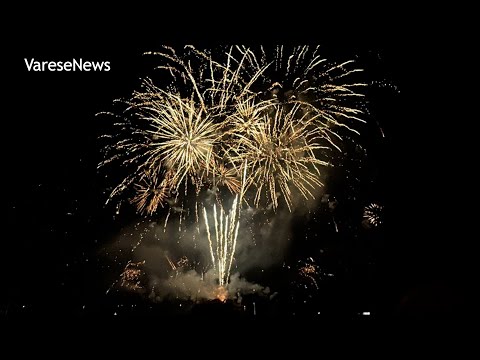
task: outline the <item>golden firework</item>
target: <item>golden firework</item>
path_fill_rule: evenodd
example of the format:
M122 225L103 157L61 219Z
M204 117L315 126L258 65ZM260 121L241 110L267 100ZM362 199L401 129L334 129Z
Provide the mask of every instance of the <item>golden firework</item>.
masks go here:
M320 56L320 47L299 46L290 48L279 46L273 48L233 46L217 51L199 50L190 45L182 49L165 48L156 54L164 61L159 67L172 81L161 89L148 79L143 82L143 89L124 102L127 107L116 124L120 127L119 134L115 141L101 165L120 160L129 173L111 193L111 198L134 186L141 189L136 202L140 212L151 213L172 194L178 195L180 186L185 186L185 196L189 182L194 185L197 194L204 185L225 186L233 193L239 193L238 175L246 161L248 174L246 187L252 191L253 202L259 207L264 197L276 209L279 205L279 198L283 198L291 211L294 204L294 192L299 192L304 199L313 198L317 188L321 186L320 169L330 164L325 160L325 150L339 149L342 139L339 127L357 133L352 121L363 121L360 100L364 95L356 90L366 85L355 78L359 70L351 60L335 64ZM168 170L171 175L158 193L158 187L137 186L143 181L145 171L160 174L160 168ZM152 202L144 200L147 194L158 199Z
M314 126L315 118L307 115L299 116L300 109L299 105L295 105L288 111L279 106L272 107L273 114L265 115L258 123L251 135L239 133L236 138L236 144L231 149L231 160L240 166L245 162L248 170L247 189L254 186L255 190L254 204L258 206L264 192L275 209L278 205L278 193L282 194L290 210L292 206L292 188L297 189L304 198L313 197L312 189L321 185L319 165L328 165L328 163L316 158L315 153L324 148L316 142L320 136L318 128Z
M237 169L233 167L226 167L224 163L220 163L215 166L215 173L214 184L218 186L225 186L233 194L238 194L241 189L241 183Z
M215 236L215 241L212 241L208 216L206 208L203 208L203 212L207 237L209 244L210 253L213 267L217 271L218 279L220 287L225 285L229 282L231 268L236 248L239 226L241 195L239 200L239 196L237 195L227 216L222 206L218 213L216 205L213 206L213 212Z
M315 262L312 257L308 257L310 258L306 259L310 261L301 262L301 265L298 270L299 275L303 277L304 278L309 279L315 286L317 290L319 289L318 282L317 284L316 278L319 274L319 268L317 264Z
M137 263L129 261L125 267L124 270L120 276L121 277L121 281L120 285L125 288L131 290L137 290L142 288L141 283L141 277L144 273L141 268L145 263L145 261L137 262Z
M190 176L196 177L203 169L209 170L208 165L213 157L213 148L219 136L217 132L218 126L201 107L197 107L193 99L182 99L179 95L166 92L158 89L158 94L164 95L156 101L150 101L137 106L143 118L149 122L149 127L144 133L151 139L146 152L147 162L153 164L162 163L165 167L174 171L172 183L176 188Z
M380 205L376 203L372 203L370 204L364 208L363 216L364 220L363 223L368 227L377 227L381 225L382 225L383 219L383 206Z
M150 215L156 212L158 206L163 207L163 203L169 196L172 175L168 175L163 178L159 176L158 172L154 170L146 171L139 181L135 184L136 194L130 201L135 204L139 213Z

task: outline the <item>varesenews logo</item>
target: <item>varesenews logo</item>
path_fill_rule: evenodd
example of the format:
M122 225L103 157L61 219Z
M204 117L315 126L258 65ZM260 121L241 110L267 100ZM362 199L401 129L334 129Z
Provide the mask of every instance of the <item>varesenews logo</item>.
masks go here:
M28 71L42 72L47 71L55 72L56 71L68 71L66 72L75 71L110 71L111 67L109 61L104 61L100 62L96 61L85 61L81 58L78 60L73 58L72 61L39 61L32 58L30 59L24 58L25 63Z

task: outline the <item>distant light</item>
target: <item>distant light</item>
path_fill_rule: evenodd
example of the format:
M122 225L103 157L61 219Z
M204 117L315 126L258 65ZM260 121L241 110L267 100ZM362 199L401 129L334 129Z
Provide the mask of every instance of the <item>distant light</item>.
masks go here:
M367 316L369 316L371 313L368 311L364 312L363 311L362 315Z

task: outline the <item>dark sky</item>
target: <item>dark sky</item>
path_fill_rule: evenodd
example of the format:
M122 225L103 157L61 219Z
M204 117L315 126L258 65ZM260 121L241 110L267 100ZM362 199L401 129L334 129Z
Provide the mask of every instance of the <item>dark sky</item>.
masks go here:
M106 281L95 259L99 251L122 226L121 217L114 220L112 207L104 208L104 181L95 168L100 159L100 148L96 138L106 129L95 113L110 109L113 99L129 95L140 83L139 77L152 74L153 62L141 54L145 51L153 50L163 43L181 44L193 39L198 45L207 42L197 34L169 36L167 31L135 36L124 36L111 30L93 34L73 35L67 39L35 33L14 41L15 49L9 53L9 80L7 100L8 118L4 118L4 183L6 198L8 236L3 237L3 263L7 276L0 300L0 316L44 316L51 314L79 316L82 303L96 308L93 314L102 316L124 298L106 299L104 295ZM395 87L375 88L371 93L373 123L363 139L371 154L369 164L377 174L373 188L361 185L359 197L380 199L386 206L384 227L373 235L359 235L361 242L355 242L349 234L329 245L333 254L326 262L340 263L351 272L329 288L330 294L317 301L323 305L340 304L332 312L339 316L344 312L356 312L356 302L373 306L381 316L401 316L405 314L455 313L464 299L459 265L460 253L453 243L441 238L441 228L448 218L437 206L443 204L428 190L432 171L442 173L448 170L438 168L435 150L425 151L423 134L427 134L432 120L415 114L414 106L422 106L410 92L413 64L418 59L406 55L402 37L348 36L326 37L309 33L304 41L321 43L328 55L342 59L358 56L359 61L364 63L369 80L387 83ZM111 72L41 73L28 72L23 59L33 57L40 60L68 60L75 58L111 62ZM348 183L339 172L332 189L340 197ZM386 139L379 139L375 119L386 133ZM445 199L445 211L455 211L455 205ZM374 265L364 269L365 257L371 258ZM287 38L289 42L302 42L300 35ZM345 196L344 212L347 218L350 204ZM297 248L313 246L297 242ZM300 223L296 231L304 231Z

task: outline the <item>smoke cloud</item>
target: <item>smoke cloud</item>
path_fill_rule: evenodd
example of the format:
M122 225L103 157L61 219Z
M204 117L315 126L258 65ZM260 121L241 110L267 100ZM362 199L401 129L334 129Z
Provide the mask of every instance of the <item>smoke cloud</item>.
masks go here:
M277 208L276 212L268 208L254 208L243 205L235 254L229 283L223 288L219 287L218 276L213 268L205 224L201 215L197 222L195 216L191 211L176 207L172 209L166 227L164 218L157 222L144 220L126 228L108 250L109 254L125 265L129 260L146 262L142 265L142 293L148 294L150 299L157 302L172 299L192 300L233 298L240 299L242 295L254 293L267 296L270 292L266 284L257 284L245 278L245 274L251 269L265 269L282 263L293 238L291 228L293 220L297 217L304 217L311 207L316 205L323 189L319 189L314 200L308 201L295 197L293 202L304 206L297 206L292 213L286 208ZM203 200L207 204L215 202L212 196ZM211 210L211 206L206 205L207 212ZM197 211L201 212L200 205Z

